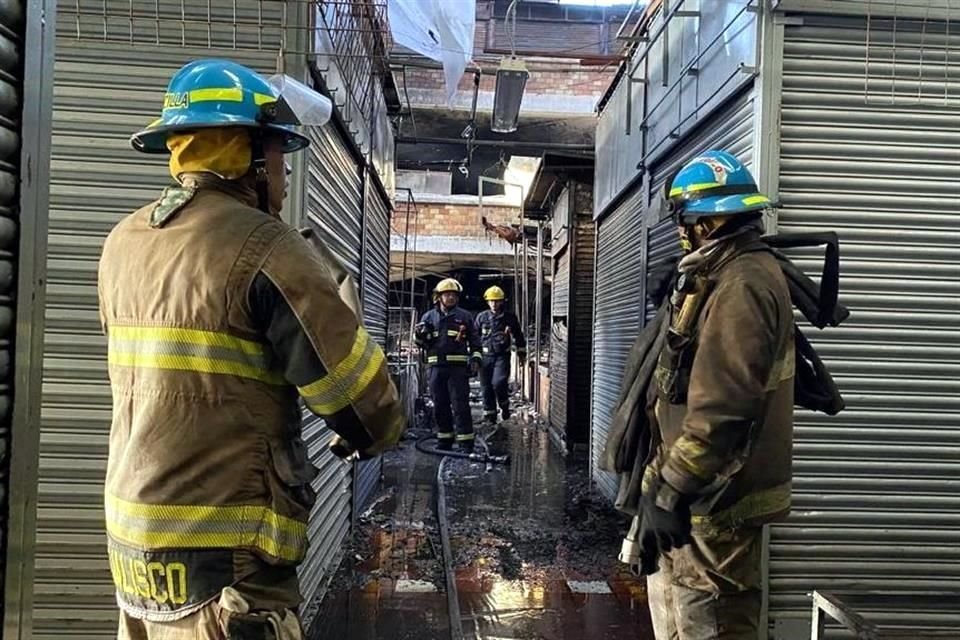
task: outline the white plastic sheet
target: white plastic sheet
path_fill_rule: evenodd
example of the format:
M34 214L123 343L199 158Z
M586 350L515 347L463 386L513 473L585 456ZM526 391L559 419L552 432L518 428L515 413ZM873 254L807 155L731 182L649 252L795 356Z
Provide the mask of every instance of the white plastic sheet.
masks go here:
M452 101L465 70L473 55L474 39L476 20L476 0L388 0L388 17L393 38L396 43L443 64L447 101Z

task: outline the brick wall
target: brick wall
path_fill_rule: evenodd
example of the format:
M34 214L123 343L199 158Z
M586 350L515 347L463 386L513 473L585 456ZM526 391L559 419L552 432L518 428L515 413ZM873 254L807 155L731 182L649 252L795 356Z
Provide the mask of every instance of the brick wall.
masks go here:
M412 236L415 227L420 236L485 237L485 231L480 222L479 207L474 205L438 203L421 203L417 205L419 210L418 222L415 226L411 217L410 231ZM515 207L492 207L484 205L484 214L491 223L498 224L516 223L520 210ZM398 200L391 224L395 233L403 234L406 227L406 202Z
M615 69L598 67L581 67L570 65L575 71L566 72L550 71L538 71L535 65L530 67L530 76L526 88L528 94L553 95L600 96L612 80ZM407 67L406 72L407 87L411 89L442 90L444 86L443 72L438 70ZM480 90L494 92L496 79L494 75L482 75ZM473 92L473 75L465 74L459 85L459 91L469 93ZM564 63L558 62L549 64L551 68L556 68Z

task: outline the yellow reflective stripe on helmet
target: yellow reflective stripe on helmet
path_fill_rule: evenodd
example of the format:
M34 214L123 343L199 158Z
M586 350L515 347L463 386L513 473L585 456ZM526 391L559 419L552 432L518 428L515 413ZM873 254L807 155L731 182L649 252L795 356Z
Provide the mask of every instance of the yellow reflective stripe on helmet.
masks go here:
M188 93L190 103L219 101L222 102L243 102L243 93L242 89L235 87L230 88L215 88L197 89L193 90Z
M256 93L254 95L255 105L260 106L270 103L275 102L279 99L271 95Z
M749 206L760 204L766 204L770 203L769 198L763 195L756 195L752 196L749 196L742 199L743 204Z
M306 548L307 524L281 515L265 506L245 505L218 506L174 505L154 505L130 502L108 495L105 499L105 513L108 534L118 541L148 549L255 548L273 557L295 562L302 559Z
M685 193L695 192L707 189L723 186L720 183L713 182L709 183L697 183L685 186L686 187L676 187L671 189L669 195L673 197L681 195Z
M367 388L385 361L385 355L363 327L358 327L356 337L350 352L345 358L323 377L299 390L309 408L320 415L332 415L356 401Z
M251 379L274 385L286 384L282 375L271 368L269 355L263 345L225 333L172 327L154 327L110 326L109 331L108 365L118 367L183 371L217 375L228 375Z

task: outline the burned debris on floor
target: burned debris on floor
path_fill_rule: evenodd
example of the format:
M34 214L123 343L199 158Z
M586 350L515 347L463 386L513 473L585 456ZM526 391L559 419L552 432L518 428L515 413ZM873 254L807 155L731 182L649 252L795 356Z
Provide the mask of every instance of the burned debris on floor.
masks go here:
M551 640L582 638L650 638L644 583L617 564L616 553L628 523L590 489L584 461L565 459L552 450L545 428L533 420L520 418L481 429L492 454L510 455L510 465L490 465L467 460L448 459L443 476L452 558L453 585L447 585L435 507L438 458L415 450L416 432L385 459L384 489L374 506L359 518L352 543L312 628L314 639L396 640L415 637L422 640L451 638L451 628L462 628L463 638L545 638ZM459 626L448 616L447 589L455 589L460 609Z

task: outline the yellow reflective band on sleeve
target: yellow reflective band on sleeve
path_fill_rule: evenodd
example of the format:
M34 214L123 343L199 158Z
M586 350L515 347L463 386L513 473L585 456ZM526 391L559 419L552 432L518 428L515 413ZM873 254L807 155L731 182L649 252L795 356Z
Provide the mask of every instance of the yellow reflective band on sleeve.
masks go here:
M332 415L355 402L364 392L385 362L385 355L363 327L358 327L355 340L350 352L345 358L323 377L299 390L309 408L319 415Z
M450 337L455 337L455 338L460 336L460 332L457 330L447 330L447 336Z
M427 360L428 364L433 364L438 363L439 359L438 360L438 356L428 356Z
M455 362L464 363L468 362L468 356L464 355L447 355L444 359L448 362Z
M472 433L468 434L456 434L456 441L461 442L470 441L475 439L475 434Z
M130 502L108 495L105 499L105 509L108 534L117 541L145 549L176 549L247 548L259 550L272 557L291 562L301 561L306 551L307 527L305 523L283 516L265 506L245 505L217 506L171 505L154 505Z
M110 326L109 331L108 364L114 367L184 371L217 375L228 375L251 379L274 385L286 384L282 375L271 369L269 355L264 345L225 333L173 327Z
M714 182L712 183L697 183L685 186L686 187L676 187L671 189L669 193L670 197L675 197L686 193L690 193L723 186L719 183Z

